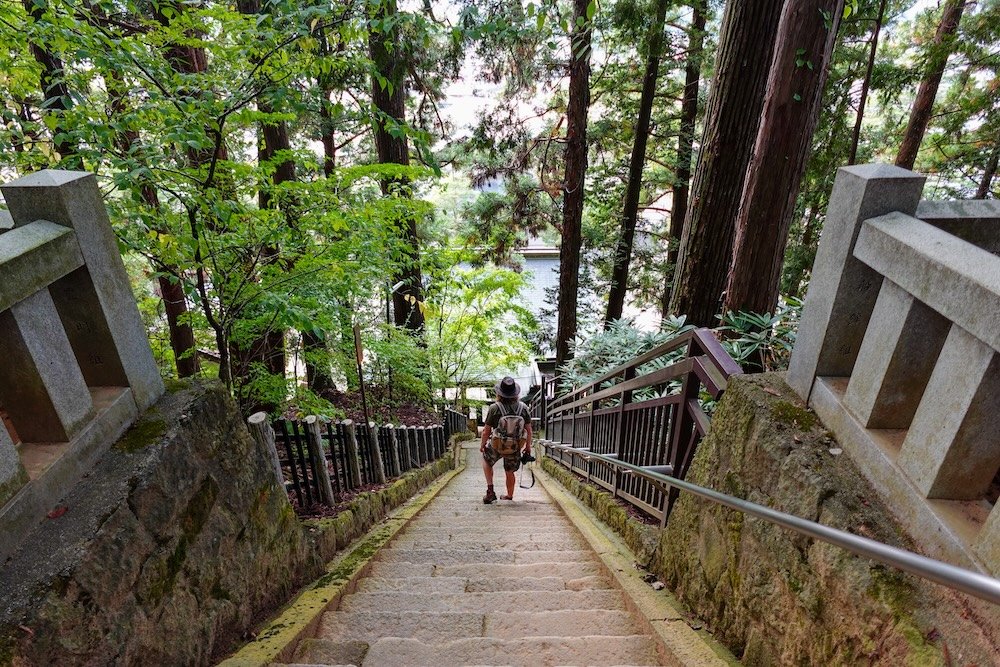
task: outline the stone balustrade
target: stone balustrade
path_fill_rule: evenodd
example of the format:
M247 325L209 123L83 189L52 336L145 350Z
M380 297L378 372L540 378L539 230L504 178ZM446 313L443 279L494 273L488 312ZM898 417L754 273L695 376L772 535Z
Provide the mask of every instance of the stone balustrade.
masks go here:
M96 179L90 173L44 170L0 186L9 210L0 220L0 406L11 429L0 424L0 552L0 557L14 550L19 535L48 512L97 459L164 391Z
M1000 201L920 202L925 177L885 164L841 168L836 179L788 376L788 383L811 405L877 487L885 492L898 515L913 532L929 542L921 545L931 554L996 575L1000 573L1000 514L986 498L1000 463Z

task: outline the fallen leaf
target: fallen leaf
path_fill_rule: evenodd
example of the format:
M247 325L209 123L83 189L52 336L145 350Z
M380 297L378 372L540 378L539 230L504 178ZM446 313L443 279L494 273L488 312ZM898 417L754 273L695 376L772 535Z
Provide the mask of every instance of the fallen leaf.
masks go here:
M802 439L798 436L793 436L793 438L794 442L800 444L802 443Z
M651 585L653 589L659 591L659 590L663 590L665 588L665 584L660 581L656 581L651 584Z
M831 448L829 451L831 455L838 456L843 453L843 449L839 448Z
M57 519L63 515L68 511L68 507L64 506L58 506L51 511L46 514L49 519Z
M764 387L763 390L764 392L774 396L782 396L781 392L769 387Z
M35 636L35 631L30 628L24 625L17 625L19 626L17 627L30 636L33 637Z

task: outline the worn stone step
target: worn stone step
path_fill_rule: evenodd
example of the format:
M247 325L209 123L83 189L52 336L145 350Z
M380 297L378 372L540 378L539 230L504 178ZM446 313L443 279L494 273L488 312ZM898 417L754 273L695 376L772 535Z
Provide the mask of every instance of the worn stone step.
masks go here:
M382 562L430 563L442 565L455 564L473 564L477 563L490 564L504 564L550 562L584 562L593 561L597 558L590 550L532 551L518 552L510 550L491 550L487 551L470 549L451 548L425 549L385 548L379 551L376 559Z
M539 596L526 591L515 592L491 592L454 594L386 592L356 593L345 596L340 602L339 611L375 611L389 609L403 611L463 611L484 613L489 612L524 612L587 609L625 610L622 592L615 590L563 590L546 592Z
M355 592L382 592L395 591L419 593L451 593L474 592L584 590L607 590L615 587L607 578L600 576L588 576L570 579L559 576L529 577L515 576L487 576L476 577L445 577L427 576L405 577L386 577L370 576L360 579Z
M296 647L293 656L294 661L299 664L332 665L352 665L359 667L364 664L365 659L370 647L367 642L353 640L331 641L324 639L307 638L300 641Z
M535 667L543 665L659 665L653 640L645 636L609 637L583 637L531 637L515 639L479 638L466 638L444 643L425 643L414 639L384 638L373 643L364 661L364 667L411 665L432 665L436 667L446 667L466 665L521 665Z
M377 577L369 576L361 579L357 586L356 592L381 592L396 591L418 593L431 593L454 594L466 592L469 579L462 577L408 576L404 577Z
M482 564L463 564L431 565L434 576L458 576L473 577L486 575L500 577L535 577L558 576L568 579L602 575L604 571L601 565L595 561L583 562L563 562L555 561L515 564L494 564L485 569ZM406 568L410 564L396 563L377 563L372 572L378 571L380 576L400 570L390 568Z
M522 637L545 636L557 637L638 635L642 633L642 629L629 612L618 610L593 609L589 610L561 610L526 613L486 613L484 632L485 636L507 639L516 639Z
M532 540L501 538L494 540L465 540L457 539L453 538L445 543L450 548L484 550L494 550L501 549L520 552L529 551L578 551L584 549L584 545L579 542L571 540ZM442 541L425 539L416 540L404 538L393 541L392 548L421 549L443 548Z
M427 642L450 641L460 637L482 637L485 624L484 614L452 612L406 611L334 611L323 614L317 634L318 638L334 641L357 640L371 643L385 637L399 637L416 639Z

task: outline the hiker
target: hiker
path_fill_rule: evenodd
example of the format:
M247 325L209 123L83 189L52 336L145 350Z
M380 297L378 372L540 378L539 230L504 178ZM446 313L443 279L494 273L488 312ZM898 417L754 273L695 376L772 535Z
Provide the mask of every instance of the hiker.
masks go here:
M487 492L483 499L484 504L491 504L497 500L493 483L493 466L503 458L507 493L499 498L503 500L513 500L515 481L515 473L521 465L522 451L527 461L530 456L532 440L532 429L530 412L527 406L519 400L520 386L509 376L504 378L495 386L496 400L489 408L483 429L480 450L483 456L483 468L487 486Z

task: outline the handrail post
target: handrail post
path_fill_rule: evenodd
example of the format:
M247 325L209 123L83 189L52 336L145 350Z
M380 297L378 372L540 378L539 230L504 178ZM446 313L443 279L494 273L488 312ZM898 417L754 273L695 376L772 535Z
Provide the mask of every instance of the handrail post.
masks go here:
M330 507L334 507L336 503L328 470L319 421L316 416L310 415L305 418L306 441L308 453L313 462L313 468L315 469L321 502Z

